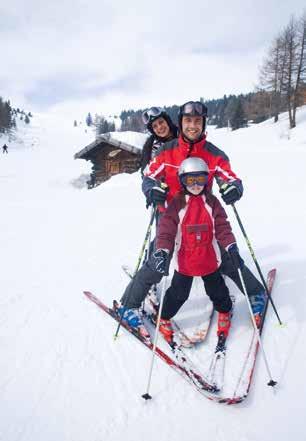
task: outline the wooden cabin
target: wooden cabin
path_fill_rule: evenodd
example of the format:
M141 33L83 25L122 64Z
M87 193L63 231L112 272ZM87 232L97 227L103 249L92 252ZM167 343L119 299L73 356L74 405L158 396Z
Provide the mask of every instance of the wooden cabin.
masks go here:
M109 132L98 136L96 140L74 155L74 159L84 159L92 162L92 170L89 181L87 181L88 188L93 188L104 182L113 176L122 173L132 173L138 170L140 166L141 148L126 143L114 138Z
M302 89L301 96L302 94L301 105L305 105L306 103L306 85L304 85Z

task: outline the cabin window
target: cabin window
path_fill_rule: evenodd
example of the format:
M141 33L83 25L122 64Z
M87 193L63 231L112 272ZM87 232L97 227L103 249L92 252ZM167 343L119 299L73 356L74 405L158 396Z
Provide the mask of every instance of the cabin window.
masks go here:
M118 161L105 161L106 163L106 171L107 175L111 175L120 173L120 162Z

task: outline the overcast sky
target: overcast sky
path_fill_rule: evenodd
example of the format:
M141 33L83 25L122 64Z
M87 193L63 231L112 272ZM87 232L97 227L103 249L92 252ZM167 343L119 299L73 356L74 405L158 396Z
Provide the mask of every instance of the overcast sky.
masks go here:
M288 23L291 14L301 15L305 7L305 0L218 0L214 1L200 0L159 0L155 1L137 0L83 0L67 1L10 0L0 7L0 96L11 99L13 105L36 111L56 110L65 112L76 118L89 111L106 115L130 108L142 108L154 105L180 104L190 99L221 97L225 94L253 91L258 78L258 68L265 52L276 35Z

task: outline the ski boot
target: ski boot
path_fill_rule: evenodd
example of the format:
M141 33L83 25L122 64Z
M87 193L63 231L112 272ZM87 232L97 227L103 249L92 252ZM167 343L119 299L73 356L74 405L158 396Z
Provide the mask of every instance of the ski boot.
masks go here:
M266 301L266 297L264 293L259 293L254 295L250 295L249 298L255 321L257 328L260 328L263 313Z
M127 326L136 332L144 339L151 343L150 334L144 325L140 311L137 309L132 308L130 309L123 306L119 304L114 302L114 308L116 313Z
M170 344L173 342L174 332L172 325L170 320L162 319L161 317L160 322L159 330L160 332L168 343Z
M230 310L229 312L219 312L218 315L218 325L217 332L218 338L222 333L224 337L227 338L231 324L231 318L232 314Z

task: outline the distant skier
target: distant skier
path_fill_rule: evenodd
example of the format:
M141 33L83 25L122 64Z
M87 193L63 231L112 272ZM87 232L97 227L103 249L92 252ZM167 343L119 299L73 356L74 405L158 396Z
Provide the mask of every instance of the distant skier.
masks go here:
M3 150L3 155L4 153L8 154L8 147L5 143L2 148Z

